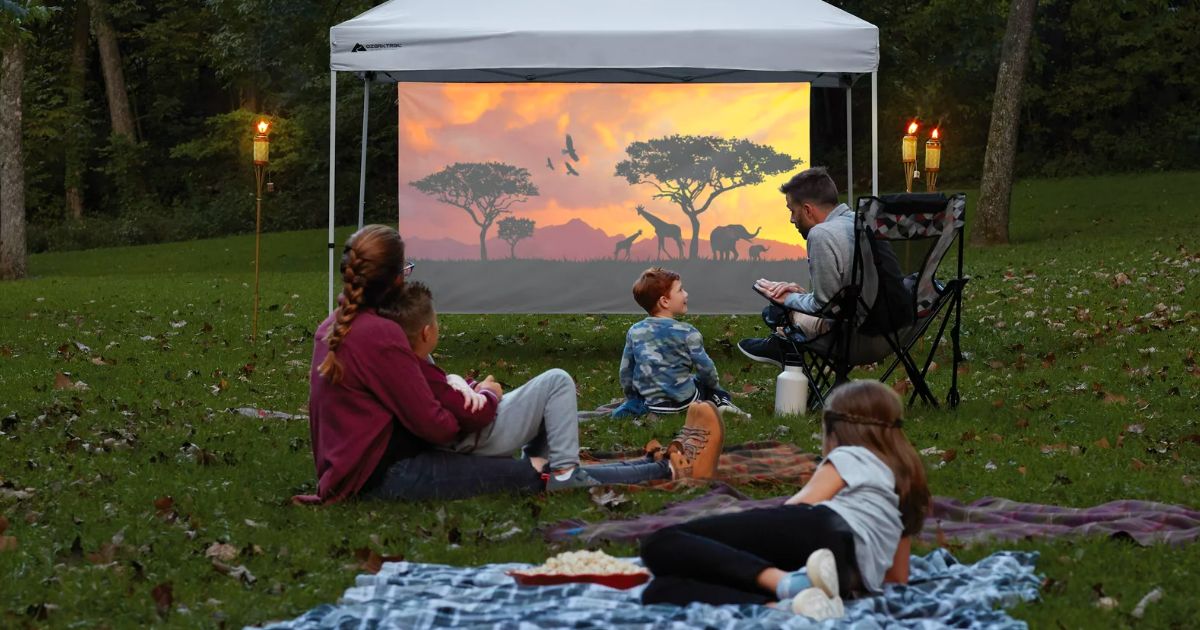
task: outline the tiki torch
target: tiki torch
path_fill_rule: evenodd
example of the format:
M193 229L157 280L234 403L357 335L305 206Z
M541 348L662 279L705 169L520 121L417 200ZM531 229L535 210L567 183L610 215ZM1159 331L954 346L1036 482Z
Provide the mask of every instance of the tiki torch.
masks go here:
M936 128L932 131L930 139L926 142L925 165L927 192L936 192L936 182L938 174L940 170L941 142L939 138L939 129Z
M261 206L264 174L269 162L269 123L263 118L256 124L257 132L253 139L253 162L255 174L256 190L256 223L255 246L255 275L251 341L255 344L257 332L257 322L259 307L259 281L260 259L261 223Z
M918 124L913 120L908 127L907 134L903 136L902 143L902 161L904 166L906 186L906 192L912 192L912 185L915 170L917 147L917 136L915 135L918 129Z

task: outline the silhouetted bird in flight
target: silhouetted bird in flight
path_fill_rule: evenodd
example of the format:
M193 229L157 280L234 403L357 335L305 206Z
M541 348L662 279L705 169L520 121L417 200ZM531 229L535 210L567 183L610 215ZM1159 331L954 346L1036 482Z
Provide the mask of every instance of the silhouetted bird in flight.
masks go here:
M579 173L573 168L569 162L564 162L565 167L568 175L579 176Z
M573 144L573 140L570 134L566 134L565 143L566 141L566 148L562 150L562 154L569 156L574 161L578 162L580 159L576 152Z
M550 158L548 156L546 159L546 165L548 169L555 170L555 168Z

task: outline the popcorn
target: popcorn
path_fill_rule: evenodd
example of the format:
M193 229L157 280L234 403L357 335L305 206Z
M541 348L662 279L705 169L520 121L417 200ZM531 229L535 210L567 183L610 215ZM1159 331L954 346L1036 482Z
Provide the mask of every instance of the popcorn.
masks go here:
M566 552L557 555L546 560L543 565L522 571L525 575L630 575L647 573L645 569L629 562L612 557L602 551L593 551L583 550Z

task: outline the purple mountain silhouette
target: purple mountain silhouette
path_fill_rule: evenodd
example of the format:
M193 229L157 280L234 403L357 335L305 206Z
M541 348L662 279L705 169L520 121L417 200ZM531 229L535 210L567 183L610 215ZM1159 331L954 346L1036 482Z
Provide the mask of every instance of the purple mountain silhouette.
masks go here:
M610 235L576 217L564 224L536 228L532 237L518 242L516 246L516 257L524 259L574 260L593 260L613 257L616 244L626 238L624 234ZM413 237L405 239L407 257L415 259L452 260L479 260L479 247L477 242L467 243L449 238L431 239ZM767 260L797 259L806 257L806 248L801 245L765 239L755 239L750 243L743 241L738 243L739 260L749 259L749 247L756 244L765 246L769 249L761 254L761 258ZM657 238L647 229L631 247L631 260L657 261ZM493 237L486 241L489 259L501 259L510 257L509 243ZM711 258L711 248L707 239L698 242L701 258ZM667 241L665 261L677 256L678 248L674 241ZM690 245L690 240L684 238L683 249L685 257Z

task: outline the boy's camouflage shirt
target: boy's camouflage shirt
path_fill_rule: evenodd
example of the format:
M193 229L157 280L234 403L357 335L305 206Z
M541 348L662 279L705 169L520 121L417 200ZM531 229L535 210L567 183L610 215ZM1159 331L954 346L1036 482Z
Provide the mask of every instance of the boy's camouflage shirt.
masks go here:
M710 388L718 388L718 375L714 364L704 349L702 335L694 326L668 317L649 317L632 325L627 334L618 376L626 398L643 400L650 404L687 401L695 395L696 387L692 379L694 370L696 378Z

